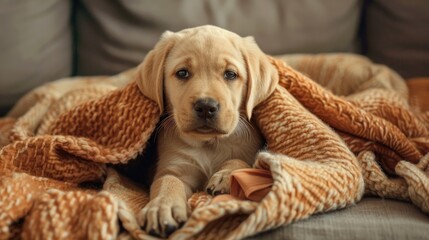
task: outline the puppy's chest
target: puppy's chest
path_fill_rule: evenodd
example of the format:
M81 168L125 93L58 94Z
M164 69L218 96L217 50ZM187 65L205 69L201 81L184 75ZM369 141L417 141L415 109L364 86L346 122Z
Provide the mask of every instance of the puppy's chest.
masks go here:
M261 145L260 141L253 139L238 139L234 138L230 139L227 139L213 143L207 143L202 146L199 151L202 157L203 155L208 166L212 171L216 171L224 162L233 159L238 159L242 160L246 162L250 165L252 165L256 154L260 149Z
M205 156L208 160L214 164L217 163L221 164L225 161L232 159L237 158L245 160L250 157L248 152L247 154L245 150L249 151L250 147L245 144L227 141L224 142L213 144L206 144L200 148L201 154Z

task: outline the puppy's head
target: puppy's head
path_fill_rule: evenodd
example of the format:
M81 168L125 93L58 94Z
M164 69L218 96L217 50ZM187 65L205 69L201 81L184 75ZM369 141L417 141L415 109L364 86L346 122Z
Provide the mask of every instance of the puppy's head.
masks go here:
M250 119L254 107L270 95L278 82L278 72L270 63L267 57L259 48L251 37L243 38L233 33L214 26L204 26L173 33L168 31L164 33L154 49L150 51L141 65L137 82L140 89L146 96L157 102L163 112L165 108L172 114L179 133L203 140L207 140L218 137L227 136L236 129L241 113Z

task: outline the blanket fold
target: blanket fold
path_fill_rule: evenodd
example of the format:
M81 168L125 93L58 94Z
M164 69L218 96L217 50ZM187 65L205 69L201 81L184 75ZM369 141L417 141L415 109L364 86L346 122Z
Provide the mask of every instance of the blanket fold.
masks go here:
M280 85L288 90L295 98L315 115L334 128L344 132L352 134L370 141L380 142L398 153L402 158L415 163L419 161L422 155L415 146L411 143L400 129L392 123L367 112L364 110L343 99L332 94L328 94L321 86L314 83L303 75L295 71L281 62L275 61L275 63L284 65L279 67L282 71L283 78L281 78Z
M185 225L170 237L176 239L239 239L308 217L314 214L346 207L356 203L366 194L398 199L412 202L424 211L429 213L429 154L429 113L414 111L408 102L408 92L403 80L387 68L376 65L361 57L340 54L336 55L296 55L270 59L279 72L280 82L273 94L254 109L253 116L266 141L268 151L257 154L254 168L259 169L249 175L251 180L234 185L233 196L215 200L205 193L196 193L188 200L192 213ZM19 236L25 239L35 238L72 239L82 238L101 239L127 238L152 239L137 225L136 214L149 200L147 188L133 182L111 168L106 164L124 164L140 155L142 162L150 158L144 156L148 140L155 131L161 115L158 106L142 94L133 80L137 70L133 69L115 76L86 79L62 80L37 88L21 99L7 117L0 120L0 240ZM268 178L251 177L259 171L269 174ZM258 184L258 193L253 195L251 190Z

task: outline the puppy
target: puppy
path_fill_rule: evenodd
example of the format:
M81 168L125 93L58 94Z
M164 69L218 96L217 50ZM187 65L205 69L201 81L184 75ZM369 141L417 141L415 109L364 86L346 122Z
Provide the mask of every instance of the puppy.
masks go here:
M157 138L158 164L154 179L150 189L150 201L139 213L140 224L151 234L166 237L186 221L188 216L187 201L191 194L204 188L209 194L229 193L230 175L233 170L252 166L257 151L262 148L262 138L257 128L251 121L252 111L254 107L268 97L274 90L278 82L278 73L251 37L243 38L233 33L214 26L201 26L174 33L167 31L139 67L138 85L143 94L155 101L166 115L160 126Z

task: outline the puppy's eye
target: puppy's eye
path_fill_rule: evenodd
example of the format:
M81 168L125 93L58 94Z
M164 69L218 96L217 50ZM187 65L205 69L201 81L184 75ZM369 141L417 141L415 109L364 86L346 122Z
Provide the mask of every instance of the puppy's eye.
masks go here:
M176 77L180 79L184 79L182 80L188 79L190 75L189 71L185 69L182 69L176 72Z
M236 72L230 70L226 70L224 73L224 78L227 80L234 80L238 77L237 73L234 73Z

